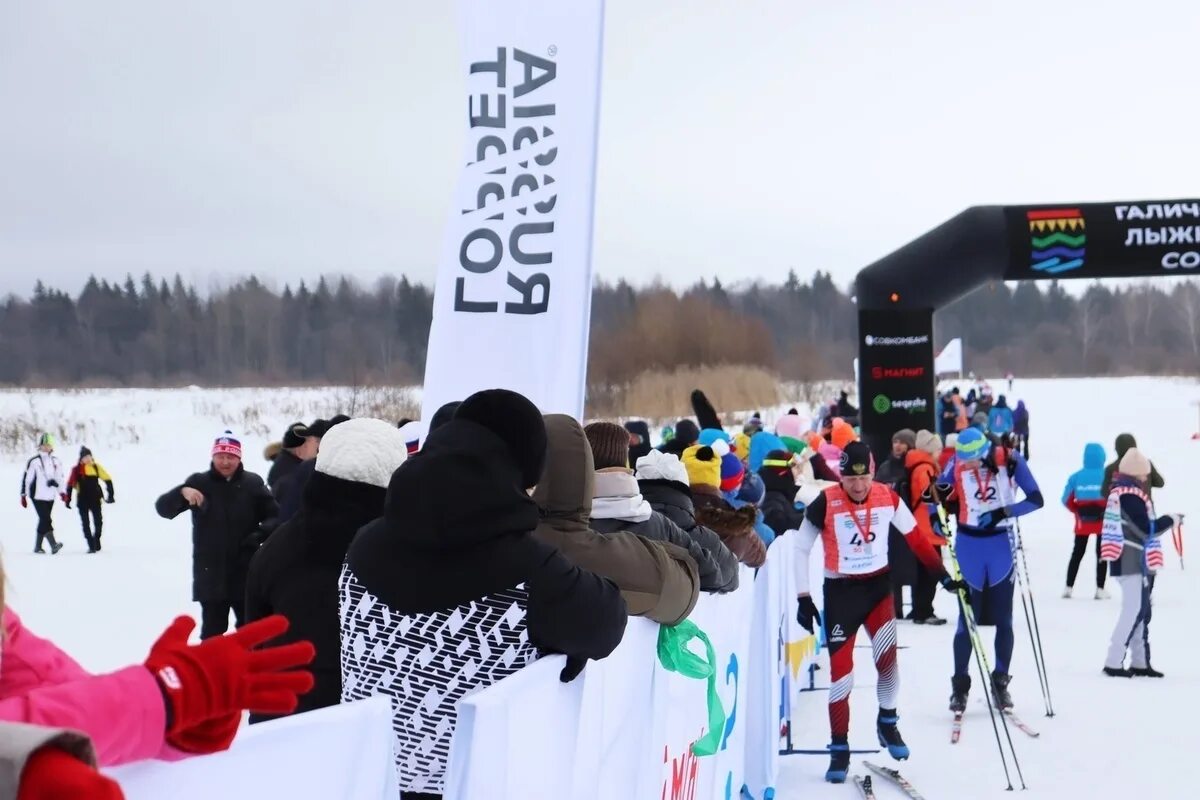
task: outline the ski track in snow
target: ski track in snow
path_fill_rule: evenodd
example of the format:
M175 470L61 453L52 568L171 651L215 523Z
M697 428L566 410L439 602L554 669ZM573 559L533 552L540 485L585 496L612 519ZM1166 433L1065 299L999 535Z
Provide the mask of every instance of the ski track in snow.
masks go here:
M1185 512L1200 527L1200 496L1193 490L1192 475L1200 444L1189 439L1196 430L1200 384L1186 379L1128 378L1072 380L1018 380L1008 400L1024 399L1031 408L1031 466L1047 500L1046 508L1025 519L1022 526L1057 716L1046 719L1018 597L1012 691L1022 718L1042 734L1037 741L1011 729L1031 797L1114 798L1181 794L1189 771L1176 759L1195 747L1194 721L1200 714L1200 665L1193 657L1190 629L1196 611L1200 556L1193 556L1193 571L1183 573L1170 542L1156 589L1152 634L1153 664L1168 674L1164 680L1106 678L1099 673L1119 602L1119 589L1111 582L1112 600L1093 601L1091 543L1071 600L1060 598L1072 541L1071 516L1058 501L1067 476L1080 466L1084 443L1099 441L1112 459L1112 440L1121 431L1131 431L1165 477L1168 485L1154 494L1158 513ZM68 468L85 443L115 478L117 504L105 507L104 552L87 556L75 510L55 507L56 534L67 546L57 557L32 555L35 515L17 504L20 473L29 454L0 456L0 472L13 494L0 507L0 535L8 577L8 601L34 631L54 640L92 671L106 671L142 661L155 638L178 613L199 614L190 598L190 528L186 516L171 522L159 519L152 508L157 496L205 466L212 438L227 425L221 410L240 420L242 409L256 402L264 411L252 427L275 435L244 434L246 468L266 474L261 448L290 422L334 413L334 390L183 390L33 392L33 400L43 420L64 412L71 420L87 422L96 440L60 442L58 453ZM900 623L901 727L914 756L898 766L883 753L869 758L899 769L926 797L997 798L1008 796L974 665L971 701L959 745L949 744L951 715L947 710L953 624L931 629ZM854 786L830 787L823 782L825 756L785 756L777 793L778 798L852 796ZM875 678L868 650L858 650L850 745L874 748ZM794 740L796 748L823 748L829 740L824 693L803 695ZM27 414L30 400L27 392L0 392L0 415ZM939 589L937 613L956 620L956 600ZM890 797L894 790L877 782L877 792ZM127 427L137 430L140 442L132 443ZM856 755L853 769L864 772Z

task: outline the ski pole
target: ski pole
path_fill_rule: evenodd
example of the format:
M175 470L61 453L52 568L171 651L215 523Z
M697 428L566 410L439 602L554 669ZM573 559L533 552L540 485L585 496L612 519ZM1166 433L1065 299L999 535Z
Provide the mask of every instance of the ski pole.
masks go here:
M1172 529L1172 540L1180 561L1181 570L1184 570L1183 543L1183 524L1182 520Z
M1046 708L1046 717L1055 717L1048 676L1048 668L1045 660L1044 651L1032 588L1032 583L1028 568L1027 557L1024 550L1020 529L1019 519L1014 520L1015 546L1020 553L1021 559L1021 569L1018 573L1019 578L1023 575L1021 581L1023 593L1022 599L1023 603L1027 594L1029 607L1026 613L1032 615L1031 641L1034 645L1035 660L1038 664ZM1027 627L1029 622L1027 617Z
M967 627L984 691L985 698L991 719L1007 783L1007 791L1013 791L1013 785L1003 744L1000 735L1000 726L1003 728L1018 776L1023 790L1027 788L1004 712L995 706L991 693L989 679L991 670L981 638L967 591L961 589L958 593L961 611ZM953 544L948 542L947 549L950 555L951 575L957 581L962 581L962 575ZM996 722L997 712L1000 718L1000 725Z
M1002 711L994 706L989 684L990 668L968 594L967 590L959 590L958 595L960 607L966 626L983 686L984 693L1007 783L1007 790L1012 792L1013 786L996 718L998 712L1023 790L1027 789L1006 717ZM951 537L949 517L935 486L930 488L934 504L947 540L946 548L950 557L951 575L957 581L962 581L962 573Z
M1024 556L1022 544L1019 538L1019 532L1010 528L1009 535L1010 547L1012 551L1014 577L1020 589L1020 594L1036 670L1047 716L1053 716L1053 712L1049 697L1049 693L1044 662L1040 653L1038 638L1035 634L1035 623L1031 614L1030 602L1028 594L1028 576L1022 574L1021 562L1018 561L1018 549Z

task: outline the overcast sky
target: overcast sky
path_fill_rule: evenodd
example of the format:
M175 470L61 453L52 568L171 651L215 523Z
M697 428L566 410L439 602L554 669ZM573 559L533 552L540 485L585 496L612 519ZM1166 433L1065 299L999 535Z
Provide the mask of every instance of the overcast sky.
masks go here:
M1200 31L1200 2L1186 0L1006 0L999 2L860 0L608 0L595 257L598 277L681 282L717 275L727 282L828 269L845 286L860 268L971 204L1135 199L1200 195L1196 38ZM0 1L0 292L28 290L37 278L76 291L89 273L119 279L126 273L181 274L203 286L251 272L284 283L337 271L369 281L387 272L431 282L460 155L465 111L454 3L447 0L252 0Z

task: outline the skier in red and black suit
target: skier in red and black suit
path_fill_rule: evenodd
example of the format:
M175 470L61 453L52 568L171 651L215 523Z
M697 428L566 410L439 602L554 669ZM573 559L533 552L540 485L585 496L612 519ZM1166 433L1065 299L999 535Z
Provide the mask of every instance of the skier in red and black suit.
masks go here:
M809 593L809 553L819 537L824 545L824 632L830 655L831 677L829 708L831 731L831 763L825 779L833 783L844 783L849 767L849 697L853 684L853 649L858 628L865 627L870 637L878 676L879 713L877 723L879 740L896 760L908 759L909 751L898 730L897 706L899 679L896 651L896 630L888 563L888 534L892 527L905 536L915 555L948 591L958 591L963 586L948 576L935 549L919 531L911 510L889 487L875 482L870 450L865 443L852 442L842 451L840 485L826 489L806 510L805 520L798 533L796 565L799 623L810 632L822 619Z

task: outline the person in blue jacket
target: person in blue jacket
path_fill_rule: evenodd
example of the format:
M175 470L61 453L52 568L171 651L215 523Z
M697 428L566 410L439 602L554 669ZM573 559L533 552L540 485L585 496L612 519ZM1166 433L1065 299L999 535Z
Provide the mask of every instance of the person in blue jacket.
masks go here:
M1014 645L1013 604L1015 581L1015 542L1014 520L1042 507L1044 502L1040 489L1023 457L972 427L960 432L955 451L941 477L941 484L951 486L951 498L957 502L957 532L955 550L975 618L980 625L995 625L995 669L991 676L992 692L998 707L1006 709L1014 706L1008 688L1010 680L1008 670ZM954 669L950 710L957 713L965 710L971 683L968 671L972 647L964 616L961 612L953 644ZM1018 491L1025 496L1018 501Z
M996 403L989 412L988 421L988 430L997 437L1004 437L1013 432L1014 428L1014 417L1012 409L1008 407L1005 395L1000 395Z
M1096 583L1095 600L1105 599L1109 596L1104 587L1107 575L1107 563L1101 559L1101 536L1107 498L1103 491L1105 451L1102 445L1093 442L1085 446L1083 457L1083 468L1072 474L1068 479L1062 495L1062 504L1075 515L1074 546L1069 560L1064 598L1071 596L1080 565L1086 552L1089 536L1096 535Z

